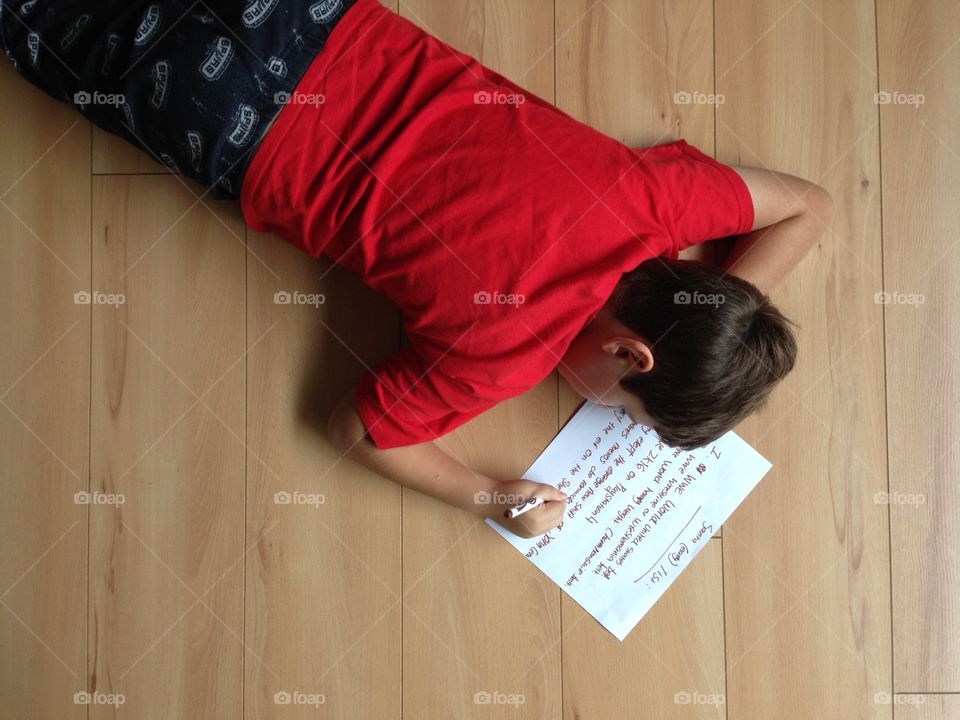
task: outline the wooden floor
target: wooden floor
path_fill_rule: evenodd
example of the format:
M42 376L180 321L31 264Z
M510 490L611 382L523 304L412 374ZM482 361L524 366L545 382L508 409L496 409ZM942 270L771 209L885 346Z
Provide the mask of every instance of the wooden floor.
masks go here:
M775 467L627 640L619 643L477 519L400 488L340 459L321 433L331 405L361 373L400 347L398 313L349 274L245 228L236 206L219 204L28 86L6 66L0 72L0 477L0 715L5 718L501 718L960 719L960 326L960 123L960 5L948 0L404 0L400 13L585 122L635 147L684 138L726 162L770 167L820 181L836 198L835 224L774 299L802 326L800 363L763 412L739 428ZM579 401L554 375L523 397L506 403L442 440L442 446L486 472L512 478L524 471ZM327 296L321 309L274 304L274 293L293 290ZM315 496L313 506L276 502L292 491ZM517 704L477 704L476 693L497 693ZM75 294L94 291L110 304L78 304ZM98 693L92 705L76 701L83 691Z

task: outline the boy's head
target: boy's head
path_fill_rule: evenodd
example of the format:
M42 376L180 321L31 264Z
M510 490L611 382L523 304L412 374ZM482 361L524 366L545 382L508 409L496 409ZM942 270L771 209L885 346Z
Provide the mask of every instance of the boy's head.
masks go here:
M712 442L764 403L774 385L793 368L797 347L788 319L753 285L707 264L686 260L672 261L660 258L646 262L622 277L606 305L572 342L558 369L574 390L590 400L611 406L624 406L633 419L652 427L671 445L689 450Z

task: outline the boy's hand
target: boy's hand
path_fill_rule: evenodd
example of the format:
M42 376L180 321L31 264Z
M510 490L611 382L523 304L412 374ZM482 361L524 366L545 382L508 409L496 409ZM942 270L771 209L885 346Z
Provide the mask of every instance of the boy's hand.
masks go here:
M529 480L519 479L498 482L489 498L491 502L484 513L500 525L519 537L534 538L556 527L562 522L566 504L567 496L555 487ZM542 497L546 502L512 519L507 519L504 515L505 511L535 497Z

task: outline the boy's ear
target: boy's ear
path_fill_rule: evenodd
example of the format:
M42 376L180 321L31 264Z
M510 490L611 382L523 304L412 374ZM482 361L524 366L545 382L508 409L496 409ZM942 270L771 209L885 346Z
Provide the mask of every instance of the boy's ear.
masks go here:
M643 340L635 337L616 336L610 338L603 344L602 349L622 362L624 366L624 374L631 372L649 372L654 367L654 358L651 346Z

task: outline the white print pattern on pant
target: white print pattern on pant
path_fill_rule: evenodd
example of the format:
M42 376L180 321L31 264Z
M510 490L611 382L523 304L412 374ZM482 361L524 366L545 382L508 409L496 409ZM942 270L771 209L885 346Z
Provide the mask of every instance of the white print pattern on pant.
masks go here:
M279 0L255 0L244 9L241 17L244 25L249 28L255 28L262 25L279 4Z
M342 7L342 0L322 0L312 5L308 10L313 21L318 24L326 22L334 16Z
M139 26L134 39L134 44L138 46L142 46L149 42L151 38L155 35L160 26L161 13L158 5L151 5L146 10Z
M236 115L237 119L237 123L227 139L229 143L237 147L242 147L248 143L251 138L254 129L257 123L259 116L255 108L245 103L241 103L238 107Z
M213 44L207 56L204 60L200 67L200 71L204 78L210 81L217 81L223 74L233 58L235 53L233 44L229 38L220 35Z
M154 81L154 90L150 101L154 108L159 110L163 108L169 96L170 76L170 64L168 60L160 60L155 63L151 75Z

